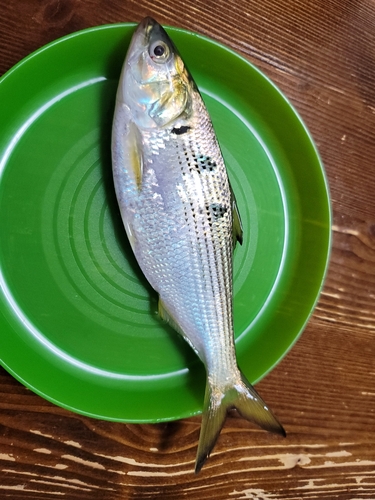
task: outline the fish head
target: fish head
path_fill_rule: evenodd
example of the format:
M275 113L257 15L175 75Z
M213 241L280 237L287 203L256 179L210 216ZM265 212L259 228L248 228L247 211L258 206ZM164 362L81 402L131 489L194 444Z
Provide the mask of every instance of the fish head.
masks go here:
M129 47L120 79L120 83L117 96L118 100L128 107L135 123L141 128L149 128L164 127L183 115L189 116L191 112L191 96L195 85L171 39L161 25L148 16L138 26L133 36Z

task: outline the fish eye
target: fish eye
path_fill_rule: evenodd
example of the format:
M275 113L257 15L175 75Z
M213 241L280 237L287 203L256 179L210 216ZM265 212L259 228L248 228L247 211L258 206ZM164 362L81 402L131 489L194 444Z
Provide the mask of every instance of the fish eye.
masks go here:
M162 45L158 45L154 48L153 52L156 57L160 57L164 55L165 49Z
M164 62L168 59L170 51L168 45L162 41L156 41L158 42L154 42L150 48L149 54L152 59L157 62Z

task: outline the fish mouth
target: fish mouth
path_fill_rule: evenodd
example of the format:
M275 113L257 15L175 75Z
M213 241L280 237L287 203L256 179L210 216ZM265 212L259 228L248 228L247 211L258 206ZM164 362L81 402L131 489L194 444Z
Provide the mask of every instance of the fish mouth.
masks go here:
M145 45L149 43L150 42L151 34L157 26L161 26L151 17L145 17L139 24L135 32L135 36L142 38Z
M143 52L147 51L150 43L150 35L154 28L157 23L154 19L150 17L146 17L139 23L134 32L128 49L126 59L126 63L130 68L137 67ZM132 69L130 73L133 73Z
M150 17L145 17L139 24L134 32L133 37L133 41L137 40L138 44L141 43L143 47L144 46L148 45L150 33L152 29L156 22L155 20Z
M135 32L136 37L142 40L143 45L146 46L157 40L161 40L170 45L171 43L169 37L162 26L153 18L148 16L143 19L139 24Z
M138 30L148 32L155 26L158 24L153 18L148 16L149 17L145 17L140 23L137 29Z

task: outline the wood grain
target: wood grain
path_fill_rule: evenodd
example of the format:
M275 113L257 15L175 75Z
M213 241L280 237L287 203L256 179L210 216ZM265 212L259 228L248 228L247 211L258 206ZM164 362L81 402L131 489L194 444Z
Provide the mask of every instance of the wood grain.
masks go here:
M56 407L27 390L1 368L0 373L0 498L16 500L46 500L64 497L70 500L164 499L269 500L362 500L375 498L375 308L375 166L375 3L370 0L263 1L145 0L141 3L129 0L0 0L0 75L34 50L56 38L86 27L115 22L138 21L146 15L152 15L162 23L183 27L209 36L233 48L254 63L274 81L288 97L305 121L317 145L327 172L333 207L333 245L328 276L318 305L303 335L291 352L258 387L285 425L289 437L283 440L260 431L233 414L229 416L214 452L202 473L196 476L192 473L200 424L199 417L166 424L150 425L123 425L86 418Z

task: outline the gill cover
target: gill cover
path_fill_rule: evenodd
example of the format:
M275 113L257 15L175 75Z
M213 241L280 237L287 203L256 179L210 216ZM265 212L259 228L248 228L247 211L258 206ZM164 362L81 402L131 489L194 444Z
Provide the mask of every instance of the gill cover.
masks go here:
M193 83L173 43L163 28L151 18L147 17L140 23L133 36L123 68L117 99L128 107L134 121L139 128L150 128L163 127L183 115L189 115L191 98L190 96Z

